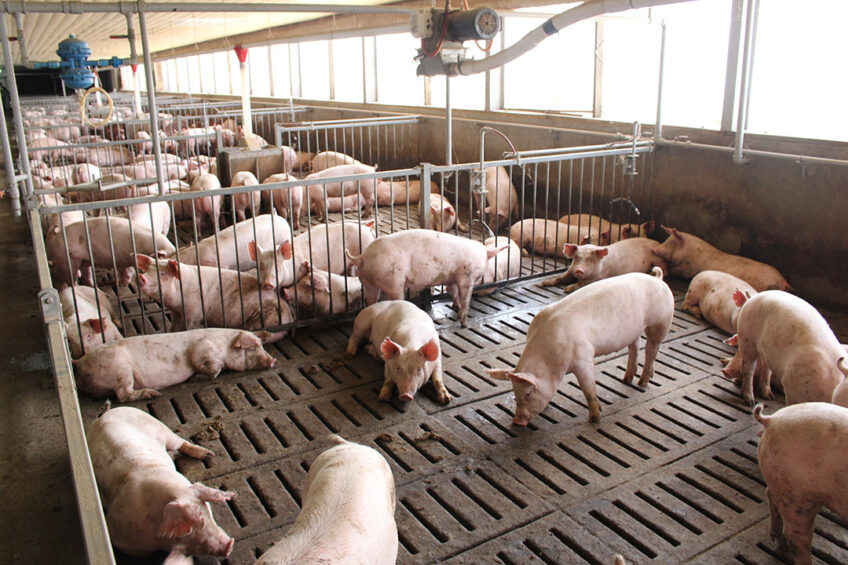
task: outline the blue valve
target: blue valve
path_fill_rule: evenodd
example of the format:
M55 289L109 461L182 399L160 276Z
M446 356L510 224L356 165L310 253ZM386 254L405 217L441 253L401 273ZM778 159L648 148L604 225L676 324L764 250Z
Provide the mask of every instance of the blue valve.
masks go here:
M68 38L59 43L56 53L60 58L59 62L54 61L39 63L34 63L33 68L38 69L61 69L60 78L64 81L65 85L73 89L82 89L91 87L94 83L94 72L88 67L105 67L109 66L116 67L129 63L129 59L122 59L114 56L110 59L88 60L91 50L86 42L76 38L72 33Z

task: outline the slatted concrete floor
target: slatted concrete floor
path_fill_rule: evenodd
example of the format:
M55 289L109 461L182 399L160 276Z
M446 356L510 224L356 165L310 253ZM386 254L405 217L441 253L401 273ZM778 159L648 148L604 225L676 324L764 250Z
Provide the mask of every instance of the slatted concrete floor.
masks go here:
M327 446L330 432L372 446L385 456L393 471L397 489L397 519L400 540L399 563L581 563L608 565L617 551L633 563L790 563L768 538L768 512L756 456L758 426L733 385L719 376L720 358L733 354L720 332L678 310L670 335L662 346L654 377L645 391L622 383L626 350L597 359L596 372L602 415L599 425L588 423L586 405L573 377L564 378L551 405L525 429L511 426L514 401L510 387L485 375L486 368L514 365L523 349L528 327L537 310L561 297L562 291L532 282L474 299L468 328L459 328L454 312L444 303L434 304L433 315L439 322L446 384L454 399L448 406L437 404L430 384L408 405L377 401L383 373L381 365L363 352L350 361L341 358L351 327L347 324L321 330L299 330L295 337L267 347L279 360L274 371L224 374L213 382L186 384L172 388L153 401L137 404L182 434L212 449L218 455L208 461L179 459L176 466L192 480L239 492L237 499L213 509L218 523L238 541L226 564L247 564L282 536L298 514L308 466ZM813 553L820 563L848 564L847 525L826 511L818 519ZM101 403L83 399L87 421L94 418ZM678 306L686 289L682 281L672 281ZM136 560L119 556L121 562L135 564Z

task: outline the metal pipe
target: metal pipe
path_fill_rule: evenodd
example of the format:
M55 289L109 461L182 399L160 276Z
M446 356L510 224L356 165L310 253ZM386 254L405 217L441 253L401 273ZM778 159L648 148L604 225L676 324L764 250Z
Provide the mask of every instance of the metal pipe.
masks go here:
M20 159L22 173L25 177L25 195L33 195L33 186L22 115L20 99L19 99L13 60L10 47L9 36L5 17L0 15L0 41L2 41L2 47L8 86L18 145L18 155Z
M819 157L796 154L791 154L775 152L763 150L745 149L742 156L754 156L797 161L800 165L813 164L817 164L835 166L848 166L848 160ZM730 147L696 143L684 141L662 139L657 141L657 145L683 147L716 151L732 154L736 152L736 148Z
M5 115L5 113L0 106L0 128L2 140L7 183L9 193L13 212L16 217L21 217L21 212L20 193L16 179L15 170Z
M74 0L59 2L28 2L24 0L12 1L0 1L0 10L4 13L58 13L71 14L96 13L151 13L174 12L200 13L219 12L250 13L326 13L349 14L395 14L410 15L416 13L417 9L383 6L337 5L333 4L251 3L173 2L164 3L138 2L93 2Z
M737 123L735 146L733 157L734 164L744 164L743 154L744 132L747 113L747 105L748 99L747 94L749 86L750 71L750 67L752 55L752 39L754 31L755 15L757 0L748 0L747 3L743 57L738 104Z
M449 167L452 163L452 111L450 95L450 76L445 76L445 117L446 155L445 162Z
M25 67L29 67L29 62L26 45L23 23L23 14L17 12L13 14L16 25L16 35L18 44L20 51L21 65Z
M157 103L155 99L151 55L149 47L148 36L146 21L146 16L144 12L139 12L138 14L142 45L145 73L147 85L146 91L148 102L148 111L151 129L151 137L157 181L160 195L167 193L166 184L164 180L159 132Z
M731 10L729 40L727 58L721 123L720 131L727 132L731 131L733 118L739 55L740 40L743 17L743 0L733 0Z
M568 26L583 20L604 14L655 6L683 2L693 0L590 0L549 19L540 26L531 31L521 39L510 47L490 57L478 60L468 60L457 63L447 63L445 67L448 75L468 75L487 71L504 65L532 49L549 36L558 32Z
M657 106L654 139L662 139L662 111L663 89L665 66L665 55L667 44L667 25L664 19L661 25L661 41L658 80Z

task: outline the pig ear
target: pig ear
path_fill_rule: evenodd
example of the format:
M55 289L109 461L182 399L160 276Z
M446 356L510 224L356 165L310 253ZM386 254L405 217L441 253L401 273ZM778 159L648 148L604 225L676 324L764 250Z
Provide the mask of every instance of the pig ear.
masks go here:
M373 228L375 224L375 220L371 220L364 225L369 228Z
M136 262L137 267L140 272L145 273L153 262L152 258L146 255L140 254L135 254Z
M180 278L179 265L175 260L169 260L168 263L168 269L171 274L176 278Z
M93 318L86 321L85 323L91 327L94 332L101 333L103 326L105 326L106 321L105 317L101 318Z
M501 380L505 381L509 380L509 375L512 371L505 369L489 369L485 372L491 377L497 380Z
M608 230L601 232L600 236L599 237L599 241L602 245L606 245L610 243L611 239L611 232L608 228Z
M261 246L257 245L255 241L250 241L248 244L248 248L250 259L255 262L257 258L262 253Z
M569 258L573 258L574 255L577 250L578 246L574 244L570 244L568 243L564 245L563 250L565 256Z
M195 529L204 527L204 520L200 508L197 504L192 504L183 500L174 500L165 506L162 513L162 519L157 533L158 537L175 538L186 536L192 533Z
M622 226L620 229L620 238L623 239L627 239L632 237L632 230L630 225L625 225L627 226Z
M278 248L280 253L285 260L291 259L292 255L292 246L290 241L285 241Z
M240 332L238 336L232 342L232 347L239 349L254 349L261 346L261 339L257 336L249 332Z
M293 287L284 287L282 290L283 295L285 299L285 300L290 301L294 299L294 293L289 290Z
M434 338L428 342L423 346L419 349L419 353L424 357L426 361L432 362L437 360L439 356L439 348L438 344Z
M747 296L741 291L738 288L733 291L732 297L736 306L740 307L745 304L745 303L749 297Z
M531 373L520 372L516 373L512 372L508 374L509 379L515 384L526 384L535 386L537 382L537 379L535 375Z
M602 248L594 250L594 254L599 257L602 258L607 256L608 255L609 249L605 247L602 247Z
M381 352L384 359L387 360L393 359L400 355L402 349L400 345L393 341L387 336L381 344Z
M648 235L652 233L655 229L655 225L656 225L654 220L650 220L640 225L643 235Z
M728 338L723 342L725 343L732 346L737 346L738 344L738 334L735 334L729 338Z
M230 500L236 497L236 493L231 491L224 491L206 486L198 482L193 484L190 488L200 500L207 502L221 502Z
M272 337L272 335L269 331L262 330L254 332L254 334L263 344L268 342Z

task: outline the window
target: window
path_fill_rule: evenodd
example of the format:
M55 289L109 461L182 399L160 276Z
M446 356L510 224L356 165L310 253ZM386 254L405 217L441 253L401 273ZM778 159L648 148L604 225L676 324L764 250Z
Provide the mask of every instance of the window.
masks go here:
M413 59L420 42L407 33L376 36L377 62L377 102L383 104L412 105L424 106L424 78L416 76L417 63Z
M231 94L230 73L228 62L227 53L223 51L212 54L212 64L214 67L214 73L215 83L213 92L216 94Z
M177 80L177 68L175 60L172 59L165 62L166 64L167 87L167 91L171 92L175 92L179 91Z
M190 92L188 80L188 75L187 58L184 57L176 59L176 63L177 91L184 93Z
M200 91L205 94L213 94L215 91L215 74L217 70L214 67L213 58L213 54L204 54L198 56L198 62L200 66Z
M290 48L289 44L278 44L270 46L270 58L272 70L273 95L277 97L291 97L290 52Z
M269 66L268 57L268 46L257 46L250 48L248 52L247 63L250 68L251 92L252 96L261 96L266 97L271 95L270 86Z
M358 38L335 39L331 41L333 52L334 89L334 99L347 102L363 102L363 39Z
M318 100L330 100L329 65L329 43L326 39L318 41L309 41L300 43L300 58L303 78L302 93L303 98Z

